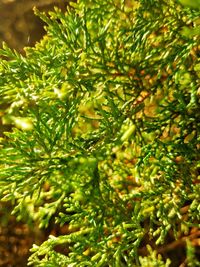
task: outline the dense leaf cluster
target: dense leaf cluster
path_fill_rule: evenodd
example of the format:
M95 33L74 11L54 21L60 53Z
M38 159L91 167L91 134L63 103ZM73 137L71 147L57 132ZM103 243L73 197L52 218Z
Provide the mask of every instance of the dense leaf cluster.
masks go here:
M0 104L8 107L1 113L3 123L12 125L12 131L5 133L1 140L0 163L0 195L3 200L14 202L14 212L19 218L38 221L41 227L47 227L52 219L63 227L68 227L65 235L51 236L40 246L33 246L29 264L35 266L140 266L169 266L170 260L163 261L153 250L162 251L170 236L174 238L187 240L188 256L186 260L190 266L199 266L195 256L195 243L190 237L190 233L199 226L200 213L199 160L200 141L199 137L200 53L199 23L200 11L197 6L187 7L187 1L182 1L184 5L174 0L140 0L136 1L88 0L79 0L77 4L72 3L70 8L64 14L57 9L47 15L35 11L46 24L47 35L33 48L25 48L26 56L21 55L5 46L1 51L0 74ZM149 253L149 257L141 257Z

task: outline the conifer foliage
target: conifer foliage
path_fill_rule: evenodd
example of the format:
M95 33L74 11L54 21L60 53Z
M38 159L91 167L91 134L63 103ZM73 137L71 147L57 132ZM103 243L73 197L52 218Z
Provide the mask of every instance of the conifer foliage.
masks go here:
M199 151L200 107L199 103L200 91L200 29L199 25L200 11L197 0L191 6L190 1L160 0L79 0L76 4L72 2L65 14L58 9L47 14L34 11L46 24L47 35L33 48L25 48L25 57L5 46L1 51L0 72L0 105L8 108L1 113L3 123L13 126L10 132L5 132L1 139L0 162L0 195L2 201L11 201L14 207L13 212L20 219L38 222L41 228L46 228L52 222L68 229L65 234L51 235L41 246L33 245L28 265L33 266L81 266L117 266L176 266L174 257L168 258L167 251L179 245L186 248L185 263L189 266L198 266L198 258L200 207L200 188L199 184L200 170Z

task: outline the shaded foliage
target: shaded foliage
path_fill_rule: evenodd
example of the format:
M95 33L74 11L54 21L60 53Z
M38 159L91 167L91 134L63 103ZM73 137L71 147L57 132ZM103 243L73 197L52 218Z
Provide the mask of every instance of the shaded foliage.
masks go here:
M193 266L198 266L196 248L199 244L199 166L199 93L199 37L198 24L200 11L173 0L169 1L146 0L134 1L100 1L80 0L77 4L73 3L64 15L58 8L46 15L34 10L47 25L47 35L33 48L26 48L26 56L21 55L5 46L0 52L3 57L0 67L0 103L9 105L2 119L4 124L12 124L12 132L4 133L1 143L0 164L0 194L3 200L14 202L14 213L19 218L38 221L41 227L48 227L51 220L68 228L66 235L51 236L40 246L33 246L28 265L37 266L145 266L169 266L168 251L179 246L187 247L187 253L181 260ZM178 260L169 255L173 262ZM156 253L163 254L164 260Z

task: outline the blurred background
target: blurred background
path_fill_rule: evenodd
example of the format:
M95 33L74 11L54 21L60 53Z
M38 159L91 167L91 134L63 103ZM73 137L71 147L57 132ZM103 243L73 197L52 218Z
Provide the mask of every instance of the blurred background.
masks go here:
M36 41L40 40L45 33L44 28L43 22L39 18L34 15L33 8L35 5L39 10L44 11L53 10L54 6L57 6L63 10L65 10L67 5L68 0L0 0L0 41L1 45L4 40L10 47L15 49L23 53L23 46L33 46Z

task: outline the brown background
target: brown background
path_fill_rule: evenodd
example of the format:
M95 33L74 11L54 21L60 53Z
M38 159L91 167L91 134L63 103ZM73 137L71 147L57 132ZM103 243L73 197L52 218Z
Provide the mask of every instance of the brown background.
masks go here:
M64 10L65 10L68 0L0 0L0 41L1 45L3 40L11 47L23 53L23 46L31 46L35 44L35 42L39 40L45 33L43 26L43 22L37 17L33 14L33 7L36 6L40 10L45 11L52 10L55 5L59 7Z

